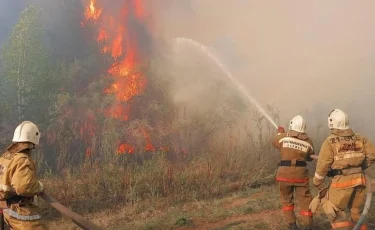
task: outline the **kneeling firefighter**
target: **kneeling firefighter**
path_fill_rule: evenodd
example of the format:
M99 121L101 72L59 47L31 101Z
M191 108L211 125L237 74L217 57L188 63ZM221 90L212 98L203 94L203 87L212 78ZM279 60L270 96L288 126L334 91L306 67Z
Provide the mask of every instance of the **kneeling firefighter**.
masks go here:
M320 151L313 183L320 191L326 191L320 198L322 198L323 208L327 215L331 223L332 229L352 229L355 224L360 218L361 212L363 208L366 191L366 183L363 171L375 162L375 148L365 137L359 134L355 134L349 126L349 120L347 114L339 109L335 109L328 115L328 126L331 130L331 134L323 143ZM328 189L323 182L326 176L332 177L331 183ZM350 217L348 217L344 211L347 207L350 211ZM367 225L362 225L361 229L367 229ZM313 212L317 209L315 204L310 207L315 207Z
M15 130L13 138L13 142L0 157L0 203L6 223L14 230L43 230L48 229L45 223L41 220L41 216L39 215L37 206L33 202L34 196L43 192L43 184L37 179L36 172L36 166L30 155L32 150L39 144L40 133L36 125L29 121L23 121Z
M295 192L296 198L300 207L300 212L302 219L303 229L312 229L312 214L309 210L309 205L312 199L312 198L309 188L309 180L306 160L310 161L314 160L309 156L314 154L313 143L305 132L306 130L306 121L299 115L293 118L290 122L289 128L289 132L285 133L284 128L279 126L277 135L273 138L273 145L280 150L281 160L275 180L279 181L280 195L284 215L290 229L298 229L296 222L296 217L294 211L293 193Z

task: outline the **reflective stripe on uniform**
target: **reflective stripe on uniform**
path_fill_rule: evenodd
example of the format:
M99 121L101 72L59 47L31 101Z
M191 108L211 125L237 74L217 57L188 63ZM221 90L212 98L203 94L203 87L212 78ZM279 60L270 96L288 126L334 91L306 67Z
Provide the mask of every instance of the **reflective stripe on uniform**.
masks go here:
M366 182L365 178L355 178L357 179L349 180L350 181L341 182L331 183L331 187L334 188L341 188L354 186L359 185L365 185L366 183Z
M276 180L278 181L285 182L300 183L309 182L309 179L297 179L285 178L277 177Z
M321 180L325 178L325 176L320 176L319 174L315 173L315 176L316 178Z
M3 209L3 212L9 215L9 216L19 220L26 221L31 221L41 219L41 216L39 214L35 215L31 215L27 216L25 215L21 215L18 213L10 209Z
M313 148L308 142L291 137L284 137L279 140L279 143L285 142L283 143L283 147L291 148L293 149L297 149L305 152L309 152L308 150L309 147L311 151L310 152L312 152Z
M313 213L310 211L302 211L299 213L303 216L313 216Z
M332 228L340 228L353 226L353 224L349 221L343 221L345 222L341 222L331 223Z
M294 205L290 205L292 206L283 206L282 209L284 211L293 211L294 209Z
M4 184L0 184L0 191L9 192L10 191L14 191L14 189L10 186Z
M347 153L343 155L333 157L335 158L333 159L337 161L340 160L348 159L352 158L361 157L365 154L356 152L350 152L352 153Z

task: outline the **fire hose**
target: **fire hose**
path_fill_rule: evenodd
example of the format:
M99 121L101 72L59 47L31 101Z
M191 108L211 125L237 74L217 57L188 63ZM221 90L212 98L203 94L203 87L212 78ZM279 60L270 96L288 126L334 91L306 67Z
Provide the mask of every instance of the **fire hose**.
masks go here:
M371 207L372 199L372 193L373 193L372 189L371 178L367 175L365 175L366 179L366 185L367 193L366 198L365 205L360 218L359 220L354 227L353 230L359 230L364 222ZM319 156L315 155L311 155L311 158L315 160L317 160Z
M100 227L92 223L85 219L81 216L67 208L44 192L39 195L39 196L50 205L58 211L63 215L71 219L76 225L85 230L102 230Z
M354 227L353 230L359 230L362 225L363 224L370 209L371 208L372 196L373 190L372 192L371 180L369 176L365 175L366 179L366 182L367 194L364 209L359 220Z

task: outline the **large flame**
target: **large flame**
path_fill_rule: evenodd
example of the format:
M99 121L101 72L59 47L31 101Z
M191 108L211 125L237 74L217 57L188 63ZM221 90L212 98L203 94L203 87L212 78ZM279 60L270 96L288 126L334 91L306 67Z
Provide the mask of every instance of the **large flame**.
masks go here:
M90 2L88 6L86 7L85 14L85 19L88 20L98 20L101 14L102 14L102 10L101 9L97 9L96 4L96 0L90 0Z
M99 27L98 32L97 41L102 45L101 49L103 53L110 53L110 54L114 61L108 72L114 80L114 82L110 87L105 90L105 93L115 95L118 101L126 102L131 100L135 96L139 95L144 91L146 83L146 79L142 73L137 70L141 61L138 56L137 43L137 39L132 36L131 29L126 28L130 16L135 16L141 20L145 14L142 1L140 0L134 0L132 7L135 7L132 11L124 7L121 14L121 20L116 21L112 15L106 15L102 9L97 9L95 0L91 0L85 11L86 20L91 20L97 22L100 18L102 22L109 22L109 28ZM129 15L129 12L133 12L133 15ZM119 111L124 109L115 109Z
M131 103L133 98L143 93L145 89L147 81L145 75L138 69L141 63L141 59L138 48L139 47L137 34L129 27L131 19L135 19L146 24L146 12L142 0L136 0L124 1L124 6L119 11L118 15L112 15L114 12L109 12L104 8L98 8L96 0L90 0L87 4L85 11L85 19L82 25L91 21L98 26L98 33L96 39L101 48L101 52L106 55L110 55L113 62L107 72L109 76L113 79L113 83L103 91L108 95L113 95L116 100L112 107L105 110L105 115L119 120L126 121L130 119ZM133 146L127 143L121 143L118 148L117 154L127 153L131 154L135 151ZM146 131L142 132L146 140L145 151L156 151L151 142L149 135ZM86 125L85 130L93 131ZM85 154L90 155L91 149Z

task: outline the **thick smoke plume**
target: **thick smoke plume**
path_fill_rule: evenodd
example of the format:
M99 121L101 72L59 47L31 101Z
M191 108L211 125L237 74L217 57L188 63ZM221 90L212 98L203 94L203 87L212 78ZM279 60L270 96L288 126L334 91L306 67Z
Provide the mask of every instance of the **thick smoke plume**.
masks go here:
M186 36L215 49L237 78L262 105L273 104L280 110L281 125L285 125L290 118L297 114L304 115L308 121L309 132L315 133L317 128L322 126L321 131L325 134L327 130L327 114L336 107L346 111L350 118L352 127L358 132L374 137L375 127L372 123L372 114L375 109L373 88L374 70L373 63L375 59L373 41L375 37L374 22L375 17L371 11L375 5L373 1L364 1L360 4L350 1L315 1L311 2L287 1L242 1L238 0L234 1L217 0L199 1L188 0L179 2L166 0L163 6L154 5L159 31L167 41L177 36ZM207 71L198 76L203 80L219 73L207 73ZM192 58L183 61L187 65L198 61ZM185 88L186 93L191 91ZM203 57L198 58L203 61Z

